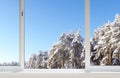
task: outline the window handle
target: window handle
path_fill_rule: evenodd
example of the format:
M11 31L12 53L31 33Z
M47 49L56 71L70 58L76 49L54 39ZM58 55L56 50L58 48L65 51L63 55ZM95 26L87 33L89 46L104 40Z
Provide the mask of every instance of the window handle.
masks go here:
M23 16L23 10L21 13L21 16Z

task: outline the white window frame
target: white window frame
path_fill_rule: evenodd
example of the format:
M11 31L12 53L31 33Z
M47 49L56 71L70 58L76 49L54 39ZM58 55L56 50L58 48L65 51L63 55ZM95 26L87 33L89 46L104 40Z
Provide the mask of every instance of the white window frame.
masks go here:
M21 72L26 73L79 73L94 72L120 72L120 66L91 66L90 63L90 0L85 0L85 69L26 69L24 68L25 56L25 25L24 16L25 18L24 13L25 13L24 9L25 11L24 6L24 0L19 0L20 2L20 13L19 11L20 17L20 35L19 33L20 39L19 45L20 59L20 66L11 66L13 67L9 66L11 67L4 66L0 66L0 71L1 69L6 71L7 70L14 71L18 70L16 71L24 70Z
M87 72L120 72L120 66L92 66L90 63L90 25L91 27L90 22L90 7L91 3L90 5L90 0L86 0L85 7L85 12L86 10L85 15L85 26L86 32L85 30L86 34L85 36L87 37L85 37L86 41L86 53L85 51L86 54L86 58L85 56L86 62L86 68Z

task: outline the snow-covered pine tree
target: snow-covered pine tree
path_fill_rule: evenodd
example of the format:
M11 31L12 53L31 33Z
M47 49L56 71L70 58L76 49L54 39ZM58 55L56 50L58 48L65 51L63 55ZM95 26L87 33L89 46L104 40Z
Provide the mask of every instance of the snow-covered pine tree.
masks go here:
M116 14L115 19L113 22L110 22L110 21L102 26L94 32L94 37L92 39L90 45L91 43L91 64L94 65L120 65L120 15Z
M36 56L37 55L33 54L32 55L29 59L29 60L26 65L26 68L32 69L30 68L35 69L36 59L37 61Z
M78 69L76 68L80 69L78 68L84 68L84 55L85 57L84 52L84 50L83 39L80 35L80 31L79 31L76 33L71 32L70 34L63 33L60 37L58 42L55 43L52 47L50 51L48 62L49 69L50 68L54 69L52 68L58 69L62 68L67 69L73 68ZM83 56L80 55L82 54Z
M42 68L43 55L43 52L41 51L39 51L39 53L36 57L35 68L38 68L36 69L41 68Z
M25 67L29 69L43 69L43 68L47 69L47 62L48 56L48 52L46 50L45 52L39 51L39 53L37 54L31 54L33 55L29 58L28 63L27 61Z

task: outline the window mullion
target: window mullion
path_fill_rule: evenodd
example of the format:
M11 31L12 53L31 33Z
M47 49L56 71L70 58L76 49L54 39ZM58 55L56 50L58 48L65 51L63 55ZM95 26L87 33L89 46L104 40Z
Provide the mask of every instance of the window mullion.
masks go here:
M90 0L85 0L85 65L86 71L90 66Z
M24 58L25 58L24 54L25 50L25 39L24 41L25 38L24 27L25 29L24 24L24 0L20 0L20 63L22 68L24 68Z

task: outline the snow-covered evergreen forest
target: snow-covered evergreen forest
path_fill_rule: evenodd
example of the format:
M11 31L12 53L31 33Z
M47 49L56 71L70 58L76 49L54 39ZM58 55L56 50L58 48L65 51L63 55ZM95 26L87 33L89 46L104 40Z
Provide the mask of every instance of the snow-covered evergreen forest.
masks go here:
M91 64L94 65L120 65L120 15L116 14L115 19L113 22L107 21L109 22L103 25L94 32L94 36L91 40Z
M52 45L52 46L50 50L51 51L46 52L48 51L42 52L44 51L39 51L38 54L32 54L28 61L26 62L25 67L25 68L30 69L81 69L85 67L85 53L84 44L84 40L80 35L80 31L79 31L75 33L74 31L71 31L71 32L67 34L68 33L62 33L62 35L60 36L58 41Z
M20 63L16 62L12 61L14 62L6 62L0 63L0 66L19 66L19 64Z

